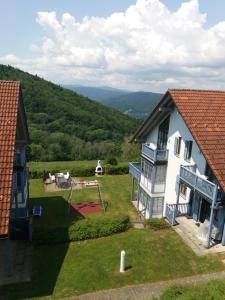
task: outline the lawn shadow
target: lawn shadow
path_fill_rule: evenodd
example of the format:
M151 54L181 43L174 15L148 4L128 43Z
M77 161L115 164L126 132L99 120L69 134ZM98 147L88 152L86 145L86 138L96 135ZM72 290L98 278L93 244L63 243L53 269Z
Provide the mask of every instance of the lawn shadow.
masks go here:
M30 199L31 206L38 205L42 206L42 217L35 217L33 221L34 229L33 227L32 258L32 281L28 283L10 285L2 287L0 287L0 299L23 299L36 298L50 296L53 294L56 283L66 255L69 247L69 228L72 223L84 218L82 215L69 213L68 206L68 202L62 196L33 198Z
M129 265L125 267L125 271L128 271L132 269L132 267L133 266Z

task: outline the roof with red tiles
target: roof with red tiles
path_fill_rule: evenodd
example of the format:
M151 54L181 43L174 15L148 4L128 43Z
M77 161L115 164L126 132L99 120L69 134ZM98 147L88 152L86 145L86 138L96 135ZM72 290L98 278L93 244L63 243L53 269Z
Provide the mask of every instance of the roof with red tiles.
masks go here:
M168 91L181 115L209 165L223 190L225 193L225 92L221 91L199 90L182 90L172 89Z
M224 192L225 192L225 91L199 90L177 89L169 89L146 120L138 128L131 141L134 141L137 136L142 133L145 127L151 119L153 115L158 112L160 107L168 97L172 99L191 133L208 164L212 170L217 180Z
M0 81L0 172L1 176L0 183L0 235L8 235L8 229L10 214L12 190L13 165L15 148L16 134L17 117L19 104L20 92L20 83L11 81Z

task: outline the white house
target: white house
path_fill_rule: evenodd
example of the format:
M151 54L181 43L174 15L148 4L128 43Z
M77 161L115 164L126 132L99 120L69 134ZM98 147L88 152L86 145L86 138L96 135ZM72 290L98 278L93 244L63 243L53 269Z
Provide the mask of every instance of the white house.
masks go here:
M135 201L134 188L134 180L138 180L137 208L145 218L156 217L166 217L172 225L176 225L176 216L185 215L200 223L207 224L207 247L210 247L213 238L225 245L225 232L224 228L225 212L225 92L217 91L191 90L182 90L175 89L167 91L159 103L134 134L132 141L138 143L142 143L141 163L130 163L130 173L132 177L132 200Z

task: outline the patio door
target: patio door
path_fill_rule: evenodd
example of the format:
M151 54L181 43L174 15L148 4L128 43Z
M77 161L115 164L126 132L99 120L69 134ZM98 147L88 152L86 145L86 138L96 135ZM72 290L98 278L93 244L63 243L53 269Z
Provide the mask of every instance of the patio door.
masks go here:
M210 203L208 202L203 198L201 200L201 204L199 220L201 223L205 223L203 222L207 219L209 219L210 215Z

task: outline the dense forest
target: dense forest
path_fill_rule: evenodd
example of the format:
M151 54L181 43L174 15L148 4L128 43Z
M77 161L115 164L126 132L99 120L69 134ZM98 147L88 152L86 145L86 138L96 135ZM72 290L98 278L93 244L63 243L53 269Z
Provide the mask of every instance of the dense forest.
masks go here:
M152 110L155 106L160 100L163 94L150 92L145 92L141 91L133 92L106 87L94 87L82 86L68 85L66 87L81 95L86 96L99 102L107 106L118 110L132 117L139 119L144 119Z
M129 153L133 151L127 143L124 143L125 138L133 132L138 125L137 121L129 117L114 109L108 108L101 104L79 95L72 91L38 77L14 68L10 66L0 65L0 80L17 80L21 82L24 102L28 120L30 140L30 145L28 151L29 159L39 161L68 160L104 159L110 156L122 156L124 151Z

